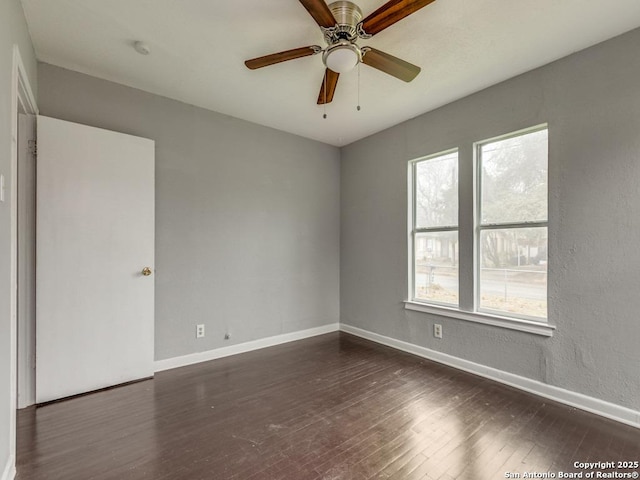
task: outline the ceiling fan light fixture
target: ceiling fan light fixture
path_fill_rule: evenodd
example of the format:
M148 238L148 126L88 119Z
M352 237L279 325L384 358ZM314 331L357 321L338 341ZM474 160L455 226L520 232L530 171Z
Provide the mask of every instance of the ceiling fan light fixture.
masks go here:
M326 67L337 73L345 73L355 68L362 59L362 55L358 46L349 42L341 42L327 48L323 54L323 61Z
M317 103L326 104L332 101L340 73L348 72L363 63L380 71L406 82L412 81L420 71L419 67L394 56L367 46L359 47L356 43L358 38L369 38L436 0L390 0L363 19L362 10L354 3L347 0L340 0L327 4L325 0L299 0L319 27L328 46L324 49L317 45L297 48L251 59L245 61L245 65L252 70L304 57L321 53L325 69Z

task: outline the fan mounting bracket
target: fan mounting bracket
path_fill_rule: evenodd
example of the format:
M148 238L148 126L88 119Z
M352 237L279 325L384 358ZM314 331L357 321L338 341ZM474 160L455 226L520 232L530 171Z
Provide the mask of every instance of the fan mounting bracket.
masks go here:
M340 25L336 24L335 26L326 28L327 27L320 27L324 37L325 41L328 45L333 45L341 41L346 40L352 42L358 37L355 31L352 27L348 26ZM352 33L351 30L354 30Z
M355 27L357 36L363 39L368 39L372 38L373 35L366 32L363 27L363 22L361 21Z

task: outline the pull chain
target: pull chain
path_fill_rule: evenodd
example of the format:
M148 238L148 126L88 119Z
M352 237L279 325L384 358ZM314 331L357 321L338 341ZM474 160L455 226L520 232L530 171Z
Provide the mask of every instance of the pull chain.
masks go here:
M323 84L324 100L323 107L323 119L327 118L326 110L327 86L327 70L325 69L324 79Z
M357 93L358 102L357 107L357 111L359 111L361 110L360 101L360 63L358 63L358 74Z

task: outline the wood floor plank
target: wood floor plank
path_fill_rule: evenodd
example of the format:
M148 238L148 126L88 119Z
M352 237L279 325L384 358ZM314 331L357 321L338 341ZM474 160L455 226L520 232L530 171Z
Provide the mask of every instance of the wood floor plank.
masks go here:
M574 461L638 460L640 453L640 430L598 417L429 361L343 333L336 333L160 373L153 379L18 412L18 480L365 480L379 478L398 480L490 480L504 477L505 471L569 471Z

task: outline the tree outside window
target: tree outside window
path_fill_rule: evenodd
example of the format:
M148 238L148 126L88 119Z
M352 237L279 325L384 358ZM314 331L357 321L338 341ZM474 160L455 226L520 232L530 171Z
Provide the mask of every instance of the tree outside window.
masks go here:
M479 252L478 309L527 318L547 319L547 226L548 130L544 128L493 141L478 144L478 161L480 189L478 239Z

